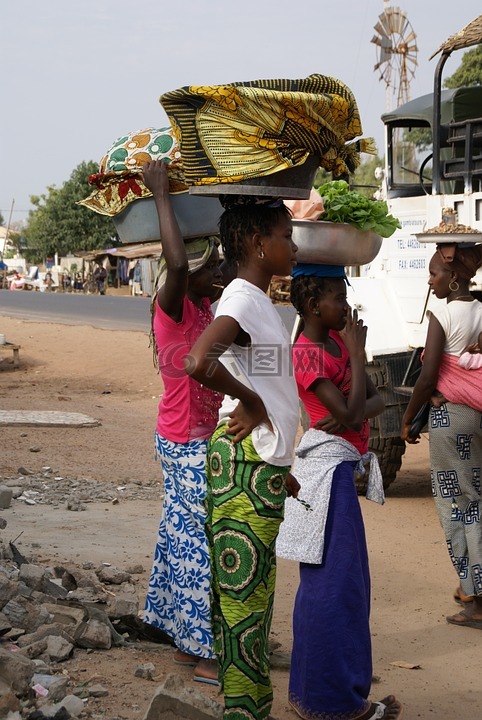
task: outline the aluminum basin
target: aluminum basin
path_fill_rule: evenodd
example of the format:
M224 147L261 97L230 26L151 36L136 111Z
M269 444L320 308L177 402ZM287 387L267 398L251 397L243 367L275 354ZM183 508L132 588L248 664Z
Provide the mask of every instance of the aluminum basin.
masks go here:
M377 255L381 247L382 237L371 231L362 231L349 224L293 219L293 239L298 247L297 262L342 265L346 266L357 265L363 265L371 262Z
M193 197L186 193L171 195L171 201L183 238L190 238L207 235L219 235L218 223L223 209L217 198L205 197ZM127 208L113 218L114 225L122 243L151 242L159 242L160 236L158 217L154 198L143 198L130 203Z

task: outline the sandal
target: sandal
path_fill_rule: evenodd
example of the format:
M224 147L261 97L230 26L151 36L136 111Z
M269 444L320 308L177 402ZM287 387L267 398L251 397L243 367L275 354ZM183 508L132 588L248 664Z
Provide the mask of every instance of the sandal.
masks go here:
M366 720L382 720L388 717L385 711L393 706L398 706L398 713L395 715L390 714L393 720L401 720L403 716L403 707L394 697L392 702L388 703L386 701L392 698L394 696L390 696L384 699L385 702L375 702L374 701L373 705L375 709L374 713Z

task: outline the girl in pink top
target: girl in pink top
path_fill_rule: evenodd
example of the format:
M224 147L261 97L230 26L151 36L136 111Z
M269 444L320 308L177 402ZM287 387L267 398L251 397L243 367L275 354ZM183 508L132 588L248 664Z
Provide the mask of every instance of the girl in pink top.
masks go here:
M184 243L170 202L167 166L161 160L144 164L143 176L146 186L152 191L157 207L163 251L159 267L153 303L153 338L159 369L164 385L164 392L160 401L155 439L157 453L162 465L165 494L157 542L145 607L145 621L161 629L171 636L177 648L173 658L175 663L195 666L195 680L217 683L217 670L212 649L212 636L209 604L210 564L207 542L204 529L206 484L205 464L207 441L215 428L222 397L189 377L184 370L184 359L197 339L212 320L211 302L219 296L223 278L220 268L216 237L198 238Z

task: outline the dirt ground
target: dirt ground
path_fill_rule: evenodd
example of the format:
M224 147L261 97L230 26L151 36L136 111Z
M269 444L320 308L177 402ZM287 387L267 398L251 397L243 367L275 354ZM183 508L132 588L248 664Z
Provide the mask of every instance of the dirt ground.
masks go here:
M0 351L0 408L4 410L56 410L85 413L98 419L102 424L94 428L0 427L0 481L23 467L35 471L50 465L55 475L98 479L118 487L132 482L159 489L159 503L136 499L120 500L118 504L94 501L83 513L41 504L29 506L15 500L10 509L1 512L8 522L3 538L15 541L20 550L49 565L58 561L109 562L121 568L140 562L145 570L137 582L141 604L145 593L160 511L162 487L159 468L154 461L152 443L157 407L162 386L152 364L147 336L140 332L122 332L44 323L32 323L0 315L0 330L10 342L21 344L19 369L13 370L10 357ZM405 705L405 719L480 720L482 703L480 634L474 629L453 627L444 618L458 609L451 597L458 582L450 563L430 492L427 438L419 444L408 448L400 475L387 494L387 503L382 507L361 499L366 526L372 575L372 624L374 667L373 700L394 692ZM170 647L154 645L142 650L119 648L108 651L78 651L64 666L73 680L84 681L93 677L109 689L108 697L88 700L91 716L108 720L136 720L143 717L157 684L134 676L135 667L142 662L154 662L157 680L174 671L191 683L192 671L172 665ZM289 654L291 647L291 615L297 583L297 564L280 560L272 637L280 644L280 652ZM288 671L272 670L275 692L273 714L280 720L296 717L286 703ZM194 682L198 689L216 698L216 690ZM391 664L400 660L417 667L408 670Z

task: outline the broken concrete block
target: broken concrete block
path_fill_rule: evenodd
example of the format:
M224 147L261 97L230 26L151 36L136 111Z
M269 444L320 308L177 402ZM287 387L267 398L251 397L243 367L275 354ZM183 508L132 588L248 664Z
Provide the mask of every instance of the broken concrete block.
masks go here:
M109 618L114 619L119 619L125 616L131 615L138 616L139 604L136 592L131 593L120 593L110 599L107 611Z
M105 697L109 695L109 691L103 686L99 684L95 684L88 688L89 695L92 697Z
M44 580L47 574L44 568L34 564L22 564L20 567L19 579L23 581L28 587L34 590L42 591Z
M71 628L61 623L49 623L51 624L46 624L38 628L35 632L24 635L18 639L18 645L22 648L49 637L51 635L59 635L69 642L75 644L73 633Z
M47 639L47 644L46 651L52 662L61 662L68 659L74 648L74 645L67 641L63 637L56 635L58 636L49 636Z
M17 589L16 583L15 583L10 580L4 575L0 573L0 610L6 605L9 600L15 596Z
M170 674L158 688L143 719L146 720L189 720L222 720L224 709L220 704L191 687L185 686L183 681L178 675Z
M44 607L38 605L29 598L21 596L17 596L16 598L12 598L3 608L3 612L14 626L23 628L29 633L33 632L43 625L49 622L51 616Z
M33 662L18 652L8 651L0 648L0 680L2 680L17 694L23 695L27 693L30 687L31 679L35 671L35 666Z
M64 707L67 712L70 717L78 717L83 711L85 706L81 699L73 695L68 695L56 704L48 703L41 705L40 709L45 717L52 718Z
M103 649L110 649L111 645L111 631L108 625L95 619L91 619L86 623L81 625L76 634L76 639L77 645L84 648Z

